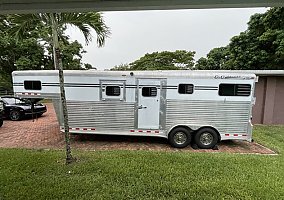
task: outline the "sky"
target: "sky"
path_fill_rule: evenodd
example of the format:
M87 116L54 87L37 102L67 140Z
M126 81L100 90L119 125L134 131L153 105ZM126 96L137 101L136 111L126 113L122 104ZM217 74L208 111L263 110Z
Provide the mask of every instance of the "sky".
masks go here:
M102 12L106 25L111 29L111 34L103 47L98 48L96 42L96 36L95 32L91 33L94 37L92 42L86 47L83 35L75 28L69 27L66 33L69 35L71 40L78 40L83 46L87 53L83 55L83 62L92 64L92 66L100 70L108 69L116 65L130 63L138 59L147 53L166 51L184 50L196 52L195 57L196 62L201 57L205 57L210 50L216 47L226 46L232 37L247 29L247 23L252 15L256 13L264 13L268 8L236 8L232 9L200 9L178 10L144 11Z

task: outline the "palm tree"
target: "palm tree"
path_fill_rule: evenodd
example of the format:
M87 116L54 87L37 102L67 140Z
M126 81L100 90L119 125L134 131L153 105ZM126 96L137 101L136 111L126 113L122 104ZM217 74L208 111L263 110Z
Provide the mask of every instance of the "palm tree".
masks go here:
M59 43L59 41L62 37L67 25L73 26L77 28L81 31L85 38L86 44L89 44L92 39L91 31L92 29L96 32L97 36L97 43L99 47L103 46L107 37L110 33L109 29L104 22L101 14L97 12L90 12L88 13L50 13L28 14L22 14L12 15L11 18L12 25L11 32L17 39L22 39L30 33L34 29L41 28L47 30L47 34L52 37L51 41L53 49L54 66L59 72L60 90L64 119L64 127L66 150L66 164L72 163L73 159L71 152L69 127L68 120L68 115L65 94L63 69Z

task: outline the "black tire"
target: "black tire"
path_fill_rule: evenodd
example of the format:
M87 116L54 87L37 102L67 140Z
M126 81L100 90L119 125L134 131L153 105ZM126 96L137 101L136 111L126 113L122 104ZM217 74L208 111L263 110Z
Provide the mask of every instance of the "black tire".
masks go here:
M191 141L191 135L190 131L185 128L181 127L180 127L173 129L168 136L168 140L171 145L172 146L176 148L183 148L189 145Z
M21 120L21 114L19 110L11 110L9 114L9 118L13 121L17 121Z
M38 114L36 114L36 117L40 117L44 114L42 113Z
M3 119L0 119L0 127L2 127L3 123Z
M218 134L214 129L210 128L200 128L196 133L194 137L194 140L197 146L202 149L210 149L214 147L217 144L218 140Z

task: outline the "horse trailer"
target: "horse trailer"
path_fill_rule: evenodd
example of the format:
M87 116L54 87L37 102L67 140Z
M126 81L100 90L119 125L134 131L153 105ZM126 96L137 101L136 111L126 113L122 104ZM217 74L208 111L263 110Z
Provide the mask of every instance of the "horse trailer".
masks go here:
M193 141L200 148L213 148L220 140L241 140L252 141L252 126L251 122L252 108L254 101L254 90L256 78L255 74L229 72L175 71L102 71L90 70L78 71L64 70L65 87L70 133L83 134L98 134L165 137L173 147L181 148L185 147ZM37 71L15 71L12 75L15 96L27 98L45 98L52 99L61 130L63 129L63 119L59 85L58 70L41 70Z

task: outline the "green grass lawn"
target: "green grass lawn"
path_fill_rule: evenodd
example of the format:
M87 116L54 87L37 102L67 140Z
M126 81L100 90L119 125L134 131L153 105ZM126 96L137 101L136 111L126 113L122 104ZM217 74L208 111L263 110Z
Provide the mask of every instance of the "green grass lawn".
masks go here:
M0 149L0 199L128 199L245 199L284 199L284 126L256 126L254 130L254 140L272 148L280 154L275 156L220 153L172 152L138 151L74 151L73 153L79 159L77 163L68 166L64 165L64 151L48 151L13 149Z

